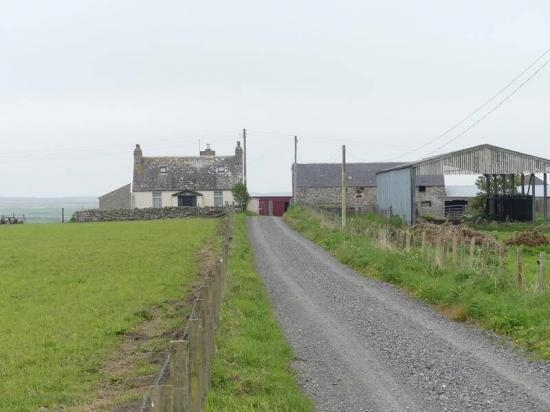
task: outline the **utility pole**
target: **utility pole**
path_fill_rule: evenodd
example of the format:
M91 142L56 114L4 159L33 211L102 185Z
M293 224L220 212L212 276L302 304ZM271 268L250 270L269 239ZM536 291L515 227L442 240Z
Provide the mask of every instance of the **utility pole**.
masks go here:
M344 144L342 147L342 172L341 170L342 178L342 185L341 190L342 194L341 205L341 225L343 230L346 226L347 210L347 178L346 155L346 147Z
M247 185L247 156L246 133L246 129L243 129L243 170L244 182L245 188Z
M293 195L292 199L292 203L295 204L297 203L296 199L297 193L297 150L298 140L297 136L294 136L294 156L293 177L293 189L292 193Z

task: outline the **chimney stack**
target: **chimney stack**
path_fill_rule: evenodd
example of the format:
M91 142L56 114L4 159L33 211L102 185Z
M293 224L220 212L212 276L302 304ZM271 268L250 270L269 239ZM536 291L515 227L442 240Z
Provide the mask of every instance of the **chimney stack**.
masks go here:
M211 149L210 144L206 144L206 149L202 151L200 151L200 156L203 157L215 157L215 151Z
M243 153L243 148L241 146L241 142L239 141L237 141L237 145L235 149L235 156L242 159Z
M139 165L141 166L143 162L143 156L141 148L139 144L136 144L136 146L134 152L134 164L135 166Z

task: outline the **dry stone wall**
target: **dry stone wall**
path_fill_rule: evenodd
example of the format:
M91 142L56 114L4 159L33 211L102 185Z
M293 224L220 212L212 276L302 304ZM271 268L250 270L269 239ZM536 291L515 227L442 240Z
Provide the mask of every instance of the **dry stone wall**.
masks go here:
M218 207L166 207L164 208L128 209L106 210L93 209L77 211L73 214L71 221L79 223L86 222L130 221L141 220L169 219L191 217L222 217L227 213L226 208Z

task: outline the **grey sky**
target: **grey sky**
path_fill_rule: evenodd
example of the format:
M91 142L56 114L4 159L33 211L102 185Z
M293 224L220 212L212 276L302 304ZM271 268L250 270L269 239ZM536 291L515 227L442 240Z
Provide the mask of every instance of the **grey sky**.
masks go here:
M482 103L550 46L550 1L276 1L70 1L0 1L0 196L100 195L130 181L133 145L140 142L145 154L197 154L199 137L203 145L209 142L219 154L230 154L243 126L249 129L249 178L251 192L290 191L290 167L294 134L300 135L300 161L337 161L342 142L348 145L349 161L379 161L398 156L438 135ZM488 142L550 158L549 66L504 105L465 136L448 146L448 150ZM439 145L435 144L402 159L409 160L423 156Z

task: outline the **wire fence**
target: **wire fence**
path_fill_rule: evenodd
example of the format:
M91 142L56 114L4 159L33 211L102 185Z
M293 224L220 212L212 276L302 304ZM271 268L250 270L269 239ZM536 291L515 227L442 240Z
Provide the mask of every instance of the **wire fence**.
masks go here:
M411 254L425 260L428 270L443 269L451 269L459 271L471 271L491 277L495 283L495 287L504 282L515 283L519 289L542 294L548 289L545 265L546 256L544 250L537 253L537 273L532 276L526 276L527 267L524 263L524 249L520 246L513 248L485 233L474 230L465 225L421 223L414 226L397 227L391 223L391 213L382 211L379 223L365 218L358 214L349 218L343 230L348 233L367 237L374 241L379 247ZM322 228L341 229L341 219L338 214L322 209L312 209L319 219Z

